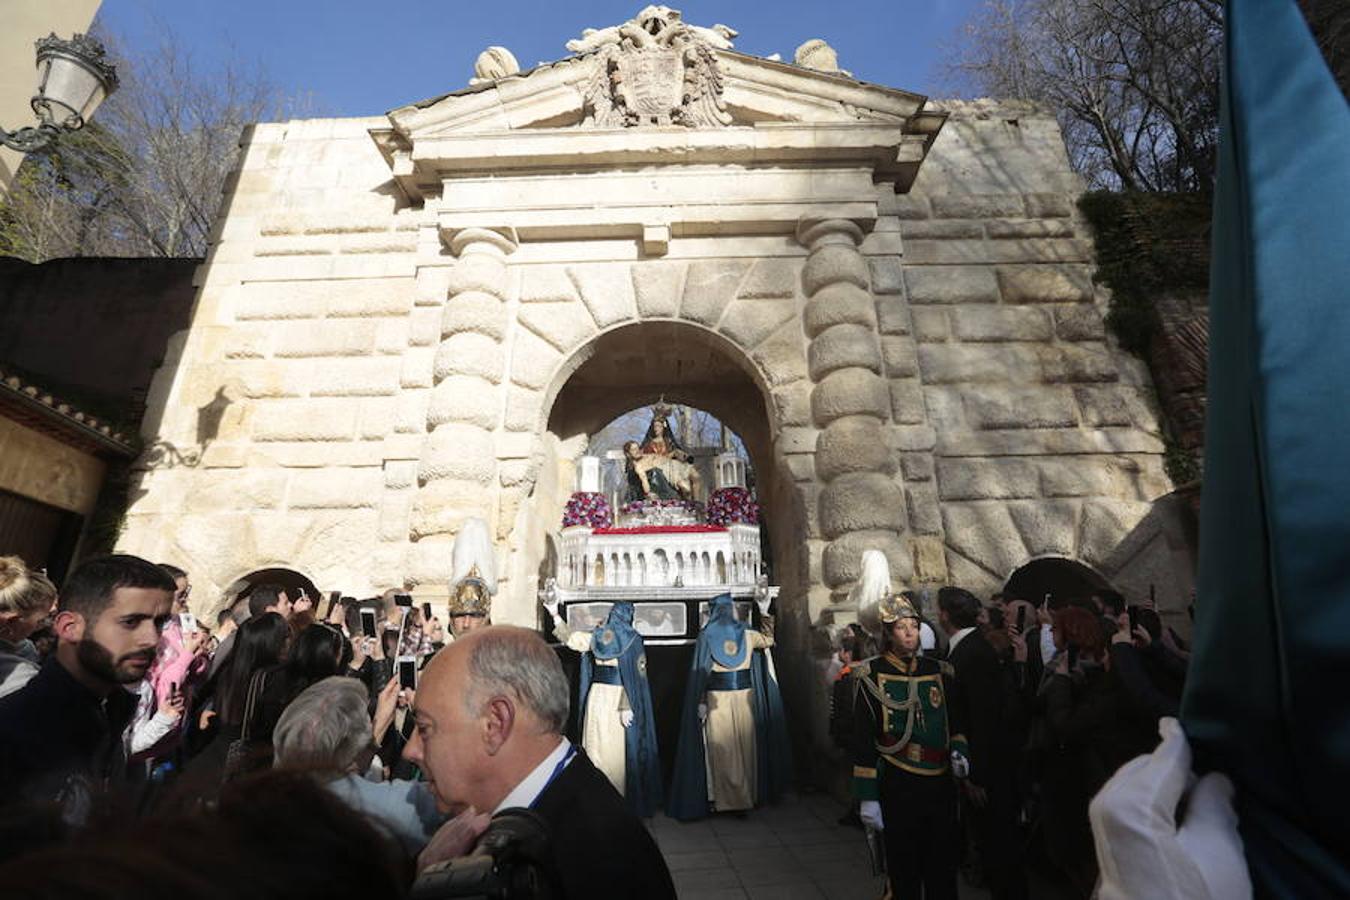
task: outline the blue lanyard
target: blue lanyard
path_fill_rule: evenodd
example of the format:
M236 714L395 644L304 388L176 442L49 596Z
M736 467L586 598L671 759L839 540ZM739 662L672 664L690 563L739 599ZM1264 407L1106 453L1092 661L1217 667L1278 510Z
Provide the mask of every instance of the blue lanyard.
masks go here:
M531 803L529 808L534 809L540 797L556 779L571 760L576 755L577 747L575 744L571 744L564 756L556 765L545 784L539 793Z

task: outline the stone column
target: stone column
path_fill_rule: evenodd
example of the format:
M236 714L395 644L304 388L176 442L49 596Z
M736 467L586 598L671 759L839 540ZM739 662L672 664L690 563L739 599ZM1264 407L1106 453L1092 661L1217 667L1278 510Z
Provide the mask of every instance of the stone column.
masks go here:
M816 441L815 472L822 487L818 503L819 529L827 543L822 556L821 577L837 603L859 574L861 553L868 548L886 552L894 578L905 578L911 567L901 536L906 520L903 490L894 477L897 464L887 436L891 403L883 372L874 298L870 292L869 266L858 248L864 236L860 228L849 219L803 220L797 228L797 239L810 251L801 276L807 302L803 322L808 340L808 373L814 385L811 394L812 418L820 431Z
M469 515L484 516L492 526L497 461L494 435L503 413L504 343L508 317L506 305L510 275L506 258L516 247L514 240L495 230L472 228L457 232L448 243L458 261L452 269L434 362L432 394L427 415L428 437L418 464L418 492L411 519L410 536L415 541L448 542ZM417 554L422 564L414 563L414 574L422 578L443 579L449 574L448 548L433 561L423 548Z

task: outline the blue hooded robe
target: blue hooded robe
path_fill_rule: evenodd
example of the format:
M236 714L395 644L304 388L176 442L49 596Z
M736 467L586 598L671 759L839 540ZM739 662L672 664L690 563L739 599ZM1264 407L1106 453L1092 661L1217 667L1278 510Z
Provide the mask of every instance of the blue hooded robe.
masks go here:
M703 729L698 713L714 661L731 669L743 662L746 652L753 652L751 663L751 703L755 724L756 782L755 803L776 802L790 778L791 764L784 711L777 683L771 672L765 652L748 650L745 625L736 619L733 600L728 593L712 599L709 622L701 630L695 649L682 708L679 743L667 812L672 818L687 821L705 817L710 813Z
M591 684L594 679L595 660L616 660L621 684L634 717L632 725L624 729L625 741L625 800L631 810L640 817L650 817L662 804L661 770L649 684L647 679L645 650L642 636L633 628L634 608L632 602L620 601L613 605L605 622L593 630L591 651L582 655L578 696L582 704L588 703ZM585 708L583 704L581 722L585 721Z

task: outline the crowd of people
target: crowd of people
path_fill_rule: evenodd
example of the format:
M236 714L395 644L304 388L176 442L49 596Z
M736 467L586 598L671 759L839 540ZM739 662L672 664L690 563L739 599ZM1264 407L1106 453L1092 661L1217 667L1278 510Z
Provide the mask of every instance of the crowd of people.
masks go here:
M1105 589L1080 597L1042 596L1039 603L1000 593L983 602L962 588L944 587L931 599L907 591L889 600L883 590L879 629L851 625L841 631L832 670L831 734L853 764L860 806L840 822L896 832L874 781L902 778L904 773L943 774L943 778L913 781L894 789L912 800L895 814L907 823L922 821L913 799L937 783L948 783L959 798L936 797L930 807L952 814L933 821L912 841L916 854L889 860L895 897L955 897L958 867L970 883L988 888L995 900L1027 898L1029 869L1035 869L1036 883L1056 885L1060 897L1091 897L1099 878L1089 817L1089 803L1121 765L1158 745L1160 719L1177 716L1189 654L1183 641L1148 604L1129 605L1121 594ZM910 679L921 681L916 699L876 688L869 696L866 684L908 684ZM941 706L946 732L925 745L921 734ZM885 746L892 738L898 750L924 746L923 758L888 755ZM912 640L898 633L912 619Z
M629 896L674 897L670 876L652 838L598 769L565 738L570 687L556 654L537 632L488 624L476 609L454 616L451 642L431 609L395 592L363 600L332 597L326 610L276 584L258 584L228 607L209 630L189 612L190 575L175 567L117 554L84 561L58 586L14 556L0 561L0 883L29 897L121 897L134 891L156 896L390 896L457 896L464 878L501 878L501 865L456 868L494 848L511 847L521 821L549 836L527 868L543 896L581 896L594 877L619 877L642 890ZM43 627L55 637L50 652L42 652L32 638ZM494 826L503 809L517 810L516 818ZM625 852L598 860L598 845Z

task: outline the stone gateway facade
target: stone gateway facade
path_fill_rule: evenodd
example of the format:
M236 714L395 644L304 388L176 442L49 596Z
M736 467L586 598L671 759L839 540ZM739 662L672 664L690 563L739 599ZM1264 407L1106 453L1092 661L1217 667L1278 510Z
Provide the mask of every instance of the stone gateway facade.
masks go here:
M753 461L779 596L780 665L789 691L813 697L823 627L853 617L844 600L866 548L883 549L903 583L957 583L987 595L1031 559L1074 559L1135 596L1156 582L1160 603L1183 607L1186 584L1171 570L1176 543L1152 502L1170 491L1146 371L1107 338L1074 176L1053 117L1027 107L980 103L933 104L914 94L852 80L814 46L824 70L743 55L732 48L732 29L687 26L674 11L650 7L632 21L573 40L571 58L520 73L507 51L485 53L471 87L369 119L288 121L250 128L207 262L190 328L174 337L152 391L144 438L160 451L142 460L121 547L190 569L203 599L256 569L292 566L320 587L360 596L403 584L431 600L445 597L452 539L467 516L484 516L496 532L500 585L493 620L536 625L538 586L556 567L558 521L588 436L618 414L664 398L709 410L742 435Z

